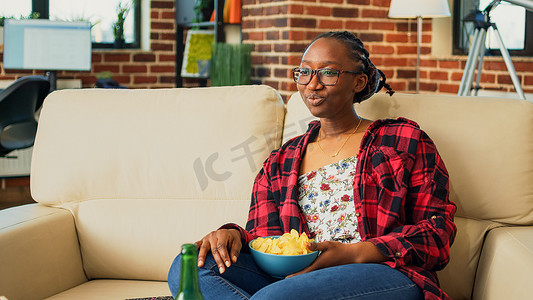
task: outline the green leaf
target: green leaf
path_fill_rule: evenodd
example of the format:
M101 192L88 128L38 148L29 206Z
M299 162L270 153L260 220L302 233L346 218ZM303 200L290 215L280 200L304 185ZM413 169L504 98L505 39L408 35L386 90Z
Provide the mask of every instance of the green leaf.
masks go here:
M236 44L216 43L213 48L213 56L211 64L211 69L210 73L212 86L223 86L246 85L251 83L251 55L252 45L246 44Z

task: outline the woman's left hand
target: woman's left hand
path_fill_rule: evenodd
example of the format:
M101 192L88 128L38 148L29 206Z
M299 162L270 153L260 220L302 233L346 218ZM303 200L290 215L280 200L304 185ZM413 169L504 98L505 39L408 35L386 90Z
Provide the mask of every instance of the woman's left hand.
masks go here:
M309 249L313 251L323 251L312 264L301 271L287 276L287 278L320 269L335 266L354 263L376 263L388 260L389 258L382 254L376 246L369 242L360 242L352 244L345 244L335 241L325 241L327 242L313 243L309 243Z

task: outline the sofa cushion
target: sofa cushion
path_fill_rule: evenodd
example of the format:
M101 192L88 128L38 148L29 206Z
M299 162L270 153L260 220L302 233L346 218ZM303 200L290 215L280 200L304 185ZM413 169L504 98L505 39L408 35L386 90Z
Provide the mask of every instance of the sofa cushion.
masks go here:
M456 237L450 251L450 261L446 268L441 271L437 272L441 287L452 299L459 300L463 300L471 299L478 266L485 236L490 230L502 226L494 222L469 219L460 217L455 217L455 223L458 229Z
M103 278L165 280L172 260L179 252L181 243L194 242L227 221L245 224L253 181L264 160L272 150L280 146L284 114L284 104L277 92L268 86L243 86L238 87L146 90L70 90L54 92L44 102L33 154L31 188L34 199L41 203L69 209L74 216L82 253L84 268L89 278Z
M490 231L486 239L481 256L478 271L478 276L475 283L476 287L473 297L474 300L482 299L486 300L509 299L531 299L533 292L533 286L530 282L533 277L533 226L523 226L521 227L508 227L498 228Z
M10 299L42 299L87 281L82 266L82 262L73 218L71 213L63 209L47 207L39 204L29 204L21 206L0 210L0 294Z
M524 100L476 97L460 97L452 95L417 95L396 93L392 97L382 93L374 95L371 99L355 105L356 112L366 119L395 118L401 116L417 121L435 142L450 174L450 199L458 205L457 215L475 219L487 220L518 225L533 225L533 148L533 104ZM285 123L290 130L286 130L283 138L284 142L291 137L301 133L304 126L299 126L312 118L298 93L294 93L287 105L287 115Z
M76 287L48 298L45 300L70 300L74 299L79 300L115 300L119 299L123 300L128 299L157 297L162 296L170 296L170 293L167 282L149 281L121 280L92 280Z

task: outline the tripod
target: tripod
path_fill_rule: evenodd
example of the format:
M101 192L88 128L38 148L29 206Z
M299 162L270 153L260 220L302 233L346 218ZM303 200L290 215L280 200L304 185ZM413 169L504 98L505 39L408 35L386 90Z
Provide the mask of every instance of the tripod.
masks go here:
M476 64L478 69L477 73L476 82L474 88L476 97L480 88L479 83L481 78L482 66L485 53L485 44L487 33L489 28L493 29L495 33L496 39L500 47L500 51L505 63L513 83L515 89L521 99L526 99L509 53L507 49L504 45L503 40L496 24L491 22L490 17L490 13L500 2L500 0L495 0L482 12L478 11L475 16L474 23L475 23L474 38L467 60L458 93L459 96L470 96L472 91L472 85L476 68Z

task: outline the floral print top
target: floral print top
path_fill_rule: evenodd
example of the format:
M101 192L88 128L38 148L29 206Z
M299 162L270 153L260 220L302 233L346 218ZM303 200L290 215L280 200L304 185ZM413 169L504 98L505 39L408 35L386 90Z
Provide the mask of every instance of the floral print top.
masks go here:
M357 157L353 156L325 166L318 169L299 176L298 180L299 192L299 204L307 221L309 229L311 235L315 235L315 242L330 241L339 241L345 243L355 243L361 241L357 226L357 221L353 195L353 185L356 168Z

